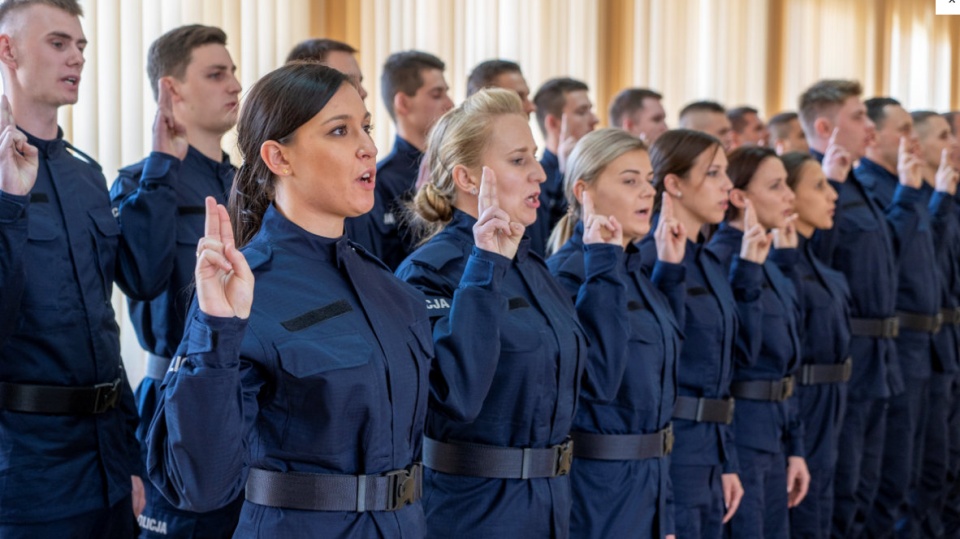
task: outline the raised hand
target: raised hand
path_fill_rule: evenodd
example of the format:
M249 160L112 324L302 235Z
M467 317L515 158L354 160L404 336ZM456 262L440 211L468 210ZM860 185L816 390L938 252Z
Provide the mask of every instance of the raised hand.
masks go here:
M254 277L243 255L235 247L233 234L228 214L224 206L217 204L213 197L206 197L205 235L199 240L197 252L197 263L195 272L197 295L201 311L211 316L228 318L232 317L247 318L250 313L253 298L254 284Z
M752 203L749 199L745 200L744 219L744 232L742 242L740 255L741 259L747 260L759 264L764 263L770 250L773 240L772 234L768 234L758 222L755 211L752 207Z
M182 160L186 157L189 145L187 139L185 126L176 120L173 113L171 83L165 78L161 78L158 82L158 107L153 126L153 151L164 153Z
M845 182L852 167L852 160L848 151L844 148L836 143L837 136L839 132L839 126L833 131L824 154L824 158L822 162L822 168L827 178L839 182Z
M952 166L950 153L948 149L944 148L941 154L941 161L935 175L935 188L937 191L944 192L954 195L956 192L958 180L960 180L960 172Z
M656 246L658 259L668 263L678 264L682 262L685 252L687 237L684 225L675 218L672 199L665 191L661 199L661 208L659 222L654 234L654 238Z
M516 253L525 229L521 223L511 222L508 213L500 208L497 190L497 180L493 170L483 166L478 197L478 221L473 227L475 244L480 249L512 259Z
M623 233L621 224L612 216L597 215L594 204L588 190L582 191L582 203L581 218L584 224L584 231L583 238L584 244L592 244L605 243L623 246Z
M5 94L0 100L0 190L11 195L23 196L29 193L35 184L39 163L38 150L28 142L26 135L17 129L10 104Z
M773 230L773 244L776 249L780 249L797 248L799 241L795 222L798 217L797 212L786 218L784 226Z
M565 173L566 169L566 163L575 146L578 141L569 131L568 114L564 112L561 117L561 124L558 147L558 165L561 173Z
M898 163L897 167L900 184L909 187L917 189L921 187L923 183L923 164L922 160L910 146L906 137L900 137L900 141L898 153Z

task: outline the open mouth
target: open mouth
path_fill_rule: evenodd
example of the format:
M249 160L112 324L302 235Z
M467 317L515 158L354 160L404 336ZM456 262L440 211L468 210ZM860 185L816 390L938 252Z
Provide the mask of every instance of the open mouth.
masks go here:
M62 81L73 87L77 87L79 83L79 77L66 77L62 79Z
M368 170L369 171L364 172L361 176L357 178L357 182L358 181L362 183L371 185L375 182L375 177L373 172Z
M528 206L536 208L540 207L539 193L535 193L525 198L525 202Z

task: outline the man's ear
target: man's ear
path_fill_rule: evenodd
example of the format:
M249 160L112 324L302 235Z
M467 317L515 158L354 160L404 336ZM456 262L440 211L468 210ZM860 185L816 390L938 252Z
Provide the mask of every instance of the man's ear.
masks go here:
M5 33L0 35L0 61L10 69L16 69L18 66L16 55L11 36Z
M832 134L834 127L833 122L823 117L818 117L814 123L814 130L818 138L828 141Z
M393 100L393 104L395 115L401 115L406 116L409 112L409 97L402 92L397 92L394 96Z

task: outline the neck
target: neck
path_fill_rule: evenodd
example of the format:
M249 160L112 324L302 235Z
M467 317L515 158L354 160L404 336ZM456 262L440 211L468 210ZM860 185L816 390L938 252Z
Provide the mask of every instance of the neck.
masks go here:
M728 226L742 232L745 230L745 224L743 219L743 215L733 219L728 220L727 223Z
M58 108L43 104L39 104L27 98L27 92L15 90L6 92L12 108L16 125L23 130L40 139L49 140L56 138L58 130L57 115Z
M426 138L425 134L402 121L396 122L397 134L402 138L423 153L426 147Z
M932 187L936 188L936 174L937 170L927 164L922 165L923 177L924 182Z
M217 162L222 162L223 158L222 141L223 134L212 133L198 128L187 127L187 137L188 143L206 157Z
M479 214L478 207L478 197L470 194L464 191L459 191L457 194L456 201L453 205L456 209L466 213L476 219L478 219Z
M314 209L302 204L296 197L287 197L283 191L278 189L276 195L274 203L280 213L293 223L312 234L327 238L338 238L344 234L344 217L335 215L319 213Z
M559 148L559 134L555 133L550 133L548 132L544 141L544 147L555 155L559 155L558 146Z
M681 205L674 201L674 212L676 219L684 225L688 239L697 244L700 230L705 223L698 218L688 213Z
M807 222L797 218L796 223L796 229L798 233L805 238L809 239L812 236L816 229L813 225Z

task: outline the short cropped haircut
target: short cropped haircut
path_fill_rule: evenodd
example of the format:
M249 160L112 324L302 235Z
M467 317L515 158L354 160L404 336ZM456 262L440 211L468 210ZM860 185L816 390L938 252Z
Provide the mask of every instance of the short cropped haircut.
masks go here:
M813 125L818 118L827 114L833 114L848 98L861 96L863 91L860 83L854 80L832 79L819 81L810 87L800 96L798 105L799 115L803 129L808 139L813 139L815 134Z
M435 69L445 71L445 64L440 58L425 52L414 50L398 52L390 55L384 64L381 79L381 89L383 101L392 120L396 120L393 101L396 94L401 92L408 96L414 96L424 83L421 71Z
M680 111L679 118L682 119L690 114L700 112L709 112L722 114L726 114L726 110L721 104L714 101L696 101L687 105Z
M955 121L960 111L951 111L940 114L948 123L950 127L952 132L955 136L958 135L956 130Z
M771 148L776 141L786 138L788 135L789 124L794 121L799 121L799 117L796 112L789 111L782 112L772 117L768 120L768 129L771 134L770 140L768 142Z
M661 94L652 90L643 88L628 88L619 92L614 98L609 108L609 120L612 126L622 128L625 117L643 108L643 103L645 99L651 99L662 100Z
M758 109L748 106L742 106L730 110L727 112L727 116L730 121L733 130L738 133L742 133L746 126L747 121L745 117L749 114L759 115Z
M885 107L892 105L895 106L902 106L900 102L895 99L888 97L874 97L863 102L867 111L867 115L876 126L877 129L881 129L886 118Z
M287 63L295 61L313 61L324 63L331 52L344 52L350 54L354 54L358 51L348 44L335 40L323 38L311 38L303 41L299 43L291 50L286 59Z
M494 80L503 73L522 73L520 66L514 62L506 60L495 59L485 61L477 65L471 72L468 77L467 84L467 98L482 89L494 86Z
M589 91L588 87L584 82L571 78L563 77L548 80L540 87L534 97L533 101L536 108L536 117L538 125L543 135L547 136L545 122L547 116L551 115L560 118L566 103L566 94L577 91Z
M946 118L944 116L937 113L933 111L925 110L920 110L918 111L914 111L910 113L915 127L920 127L926 124L932 117L939 116ZM948 120L948 124L952 123ZM951 132L953 128L951 124Z
M194 24L182 26L172 29L155 40L149 48L147 58L147 73L154 99L158 100L159 90L159 78L169 76L182 80L192 59L192 51L199 47L210 44L226 45L226 35L222 29L215 27Z
M6 18L13 12L34 5L46 5L66 12L71 15L79 17L83 15L83 10L77 0L4 0L0 5L0 25L2 25Z

